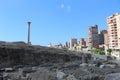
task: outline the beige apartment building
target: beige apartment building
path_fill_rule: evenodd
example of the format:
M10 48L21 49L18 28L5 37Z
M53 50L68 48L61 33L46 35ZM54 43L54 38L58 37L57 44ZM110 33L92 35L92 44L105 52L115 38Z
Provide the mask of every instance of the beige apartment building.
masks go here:
M120 49L120 13L115 13L117 14L113 14L113 15L108 17L107 19L108 29L108 36L109 48L114 49Z
M104 33L104 46L105 44L108 48L108 32Z
M120 50L120 13L119 13L116 18L117 30L118 39L117 37L118 40L118 47Z

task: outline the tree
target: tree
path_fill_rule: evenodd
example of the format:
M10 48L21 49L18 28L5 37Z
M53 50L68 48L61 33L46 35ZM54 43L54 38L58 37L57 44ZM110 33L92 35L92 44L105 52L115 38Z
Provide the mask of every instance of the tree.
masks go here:
M105 55L105 52L102 50L98 49L94 49L90 51L95 54Z
M98 49L94 49L90 51L93 52L91 53L98 54Z
M108 56L109 55L111 55L112 49L107 49Z
M100 56L101 55L105 55L105 52L101 50L102 51L99 51Z

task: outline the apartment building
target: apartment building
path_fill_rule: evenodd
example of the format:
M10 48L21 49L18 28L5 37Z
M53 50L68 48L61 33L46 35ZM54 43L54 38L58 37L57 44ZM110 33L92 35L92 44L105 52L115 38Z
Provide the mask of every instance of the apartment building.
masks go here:
M90 46L89 45L89 41L88 40L90 39L87 38L85 39L86 43L86 47Z
M106 44L104 43L107 37L108 36L104 36L107 34L107 30L101 30L99 36L99 45Z
M113 14L113 15L108 17L107 19L108 31L108 43L109 41L108 45L109 43L109 48L114 49L120 49L120 13L115 13L117 14Z
M70 43L66 42L65 41L64 48L69 48L69 44Z
M108 32L107 32L105 33L104 33L103 37L104 35L104 45L108 47Z
M85 47L86 45L86 40L85 42L84 38L80 38L79 44L81 47Z
M95 26L90 26L88 29L88 48L90 49L94 48L98 48L99 46L99 40L98 29L98 25L93 25Z
M70 49L76 48L74 47L77 46L77 39L75 38L71 38L70 43Z

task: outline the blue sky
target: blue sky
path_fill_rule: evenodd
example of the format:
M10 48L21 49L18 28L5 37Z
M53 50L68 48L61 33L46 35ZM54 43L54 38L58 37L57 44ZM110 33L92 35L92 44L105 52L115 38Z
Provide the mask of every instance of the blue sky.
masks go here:
M27 42L27 22L29 21L33 22L31 24L31 40L32 44L46 46L51 42L53 45L62 42L60 43L64 43L72 38L78 38L76 39L82 38L86 38L87 36L87 31L89 26L96 24L99 26L99 30L106 29L107 29L106 18L111 15L117 12L120 12L120 0L0 0L0 41L22 41Z

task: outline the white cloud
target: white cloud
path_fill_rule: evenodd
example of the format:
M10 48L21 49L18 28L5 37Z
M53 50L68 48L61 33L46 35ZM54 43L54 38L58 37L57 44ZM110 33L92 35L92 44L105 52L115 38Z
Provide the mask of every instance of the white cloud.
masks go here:
M65 7L64 4L61 4L61 8L64 8Z
M69 4L67 7L67 11L70 12L71 10L71 6Z
M60 6L60 8L65 10L67 12L71 12L71 5L66 5L62 3Z

